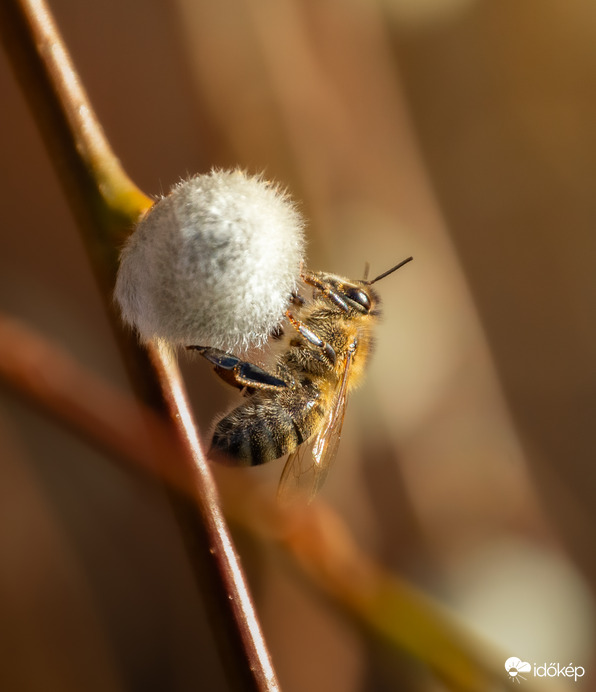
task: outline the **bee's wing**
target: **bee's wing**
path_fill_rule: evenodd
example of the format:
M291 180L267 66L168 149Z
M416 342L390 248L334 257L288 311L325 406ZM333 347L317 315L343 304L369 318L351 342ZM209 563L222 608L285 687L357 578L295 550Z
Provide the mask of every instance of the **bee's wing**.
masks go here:
M322 486L337 453L347 401L347 386L352 358L351 351L347 356L344 372L332 404L319 432L289 455L283 470L278 489L278 498L283 502L291 499L292 495L299 493L305 496L308 502L312 500Z

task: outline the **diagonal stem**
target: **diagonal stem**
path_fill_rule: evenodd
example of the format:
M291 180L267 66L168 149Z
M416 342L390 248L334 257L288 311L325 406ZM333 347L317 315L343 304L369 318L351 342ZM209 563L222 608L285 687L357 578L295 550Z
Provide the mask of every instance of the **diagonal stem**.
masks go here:
M146 350L140 347L132 334L122 328L113 308L111 296L117 270L119 246L138 219L153 204L128 177L113 152L93 111L48 8L43 0L1 0L0 5L0 33L9 58L43 137L81 231L133 384L140 398L162 417L170 420L180 453L169 455L168 464L177 466L175 472L186 492L166 487L185 542L195 578L210 610L216 640L233 690L275 690L279 688L242 571L223 517L213 478L201 449L176 362L168 351L151 346Z

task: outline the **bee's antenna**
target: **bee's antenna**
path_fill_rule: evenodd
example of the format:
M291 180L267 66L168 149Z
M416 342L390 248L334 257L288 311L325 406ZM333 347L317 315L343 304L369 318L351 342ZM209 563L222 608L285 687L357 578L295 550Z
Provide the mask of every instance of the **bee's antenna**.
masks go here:
M367 280L370 268L370 264L367 260L365 263L365 264L363 280L365 282Z
M411 255L410 257L402 261L390 269L381 274L374 279L370 281L364 281L364 284L371 285L387 276L403 266L414 259Z

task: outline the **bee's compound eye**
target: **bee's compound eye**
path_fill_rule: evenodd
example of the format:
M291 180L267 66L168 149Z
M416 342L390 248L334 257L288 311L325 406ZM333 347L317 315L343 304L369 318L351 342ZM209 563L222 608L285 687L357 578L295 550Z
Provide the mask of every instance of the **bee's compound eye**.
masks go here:
M367 311L370 309L370 300L367 294L361 289L353 287L355 288L348 288L345 292L346 297L359 305Z

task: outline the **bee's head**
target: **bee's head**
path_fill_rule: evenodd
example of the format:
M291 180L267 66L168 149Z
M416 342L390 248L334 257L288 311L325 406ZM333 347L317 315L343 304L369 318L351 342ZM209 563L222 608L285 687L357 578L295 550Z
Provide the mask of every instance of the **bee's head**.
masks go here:
M371 280L365 279L353 282L331 274L320 274L330 290L326 296L343 310L354 310L359 313L367 315L374 311L375 304L378 300L378 296L370 286L392 273L413 259L414 258L410 257Z

